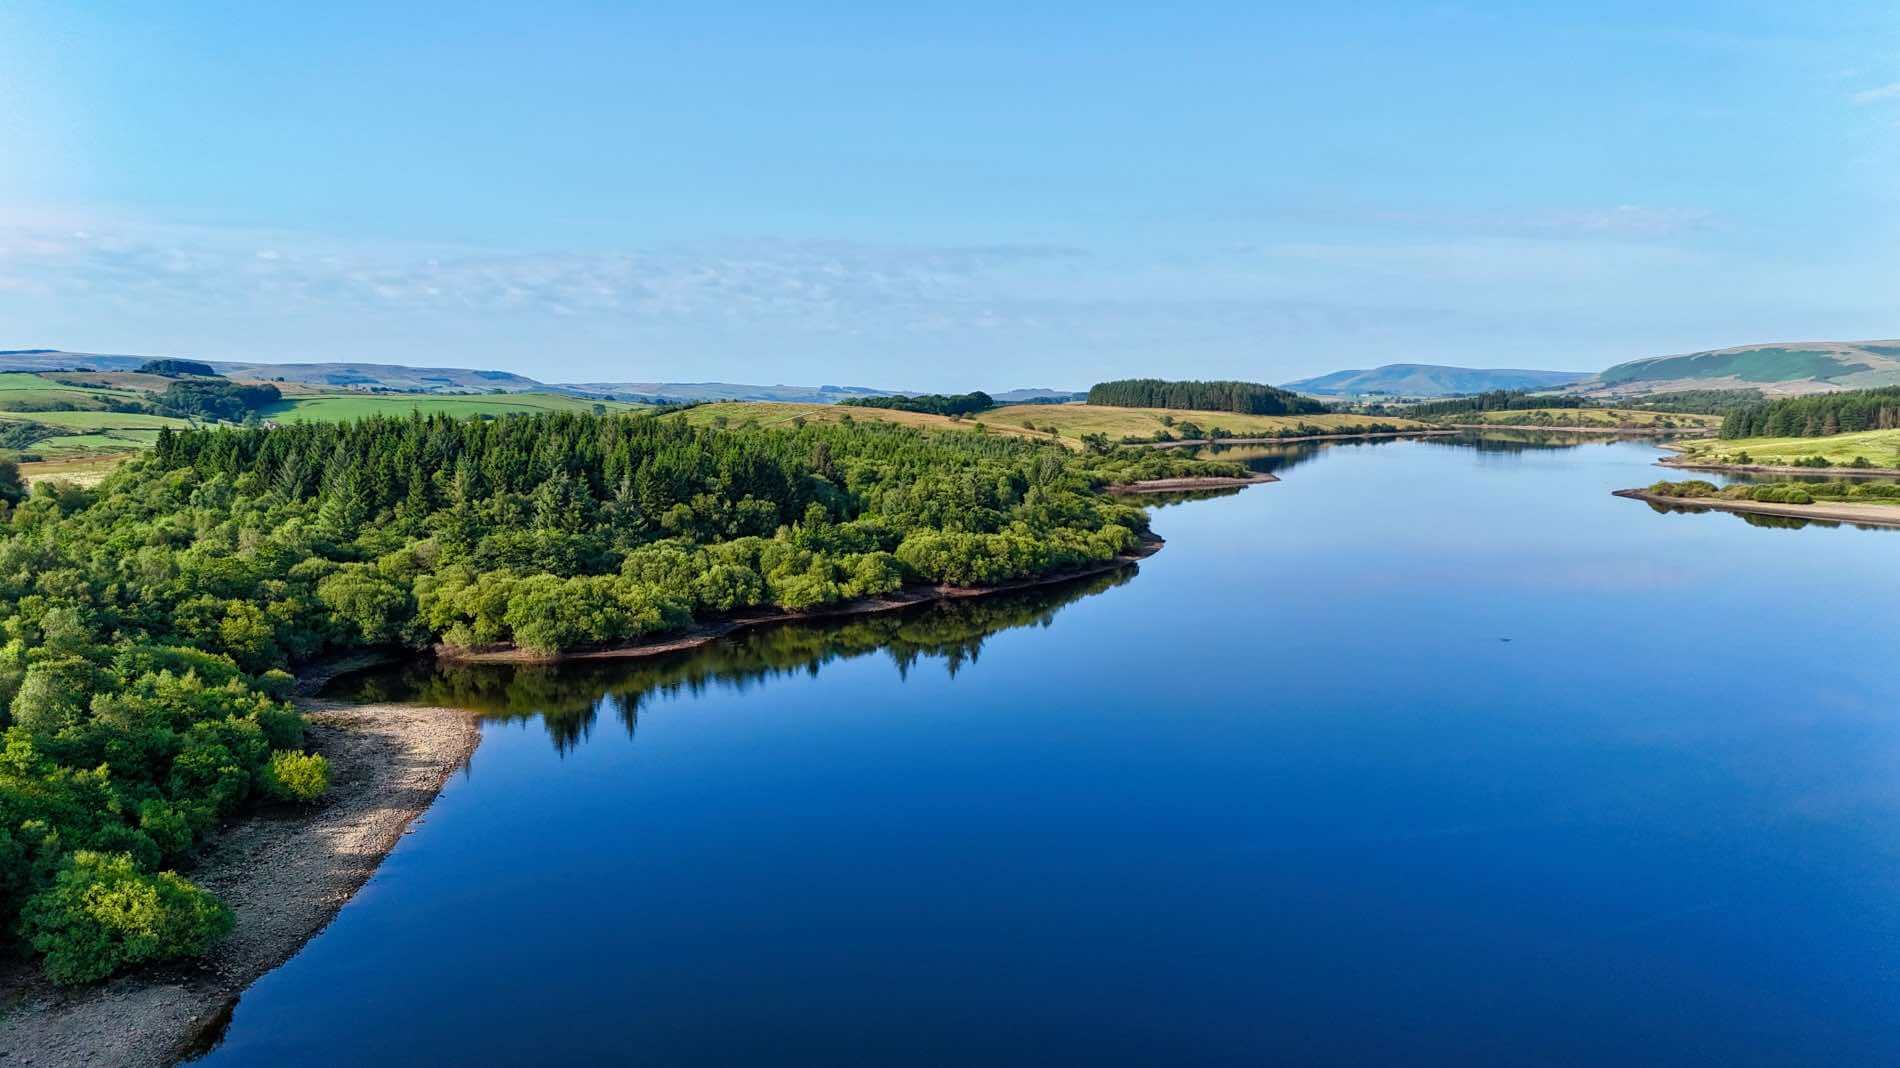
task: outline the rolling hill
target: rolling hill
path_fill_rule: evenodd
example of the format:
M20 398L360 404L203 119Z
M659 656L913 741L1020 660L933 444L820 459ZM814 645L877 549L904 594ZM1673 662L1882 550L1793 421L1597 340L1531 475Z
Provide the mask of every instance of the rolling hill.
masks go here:
M236 379L294 383L316 387L347 387L380 388L419 392L525 391L547 389L543 383L511 372L344 362L296 363L284 364L203 360L222 375ZM54 349L30 349L22 350L0 350L0 369L15 371L49 371L82 368L97 371L133 371L152 358L144 356L74 352Z
M1900 384L1900 340L1845 342L1809 342L1743 346L1678 355L1641 359L1613 366L1577 386L1581 391L1608 394L1632 394L1684 389L1755 388L1769 394L1793 394L1867 388Z
M1367 370L1346 370L1285 383L1284 388L1311 395L1327 397L1355 397L1372 395L1414 397L1435 397L1477 393L1498 390L1540 390L1561 388L1590 378L1590 373L1520 369L1480 369L1424 364L1391 364Z

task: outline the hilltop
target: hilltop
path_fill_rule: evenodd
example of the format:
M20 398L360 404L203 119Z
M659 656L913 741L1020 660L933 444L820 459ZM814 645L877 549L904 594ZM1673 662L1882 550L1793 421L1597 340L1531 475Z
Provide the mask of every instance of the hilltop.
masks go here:
M458 394L508 392L557 392L590 399L644 402L755 401L828 404L851 398L913 395L925 391L846 385L769 385L707 381L695 382L635 381L546 382L511 372L457 367L425 367L359 362L274 363L239 361L193 360L230 379L303 387L307 390ZM55 372L81 370L115 373L132 373L152 360L149 356L80 352L49 348L0 350L0 372ZM1081 392L1040 387L989 391L996 400L1003 403L1080 399Z
M1747 345L1685 354L1641 359L1616 365L1576 387L1583 392L1628 394L1688 389L1759 389L1768 394L1800 394L1900 384L1900 340L1843 342L1807 342Z
M1375 395L1399 397L1436 397L1506 390L1526 391L1556 389L1591 378L1588 372L1551 371L1522 369L1482 369L1410 363L1386 365L1370 369L1345 370L1285 383L1283 388L1311 395L1331 397L1353 397Z

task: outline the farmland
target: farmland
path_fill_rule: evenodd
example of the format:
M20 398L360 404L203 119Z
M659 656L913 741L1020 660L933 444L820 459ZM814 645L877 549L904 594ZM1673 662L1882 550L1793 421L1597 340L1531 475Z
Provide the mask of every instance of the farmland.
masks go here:
M347 421L378 415L406 416L417 411L427 414L439 412L457 416L499 415L570 411L592 411L596 402L564 394L534 392L524 393L459 395L419 394L374 394L335 392L292 395L262 410L262 417L286 422ZM639 411L645 406L623 402L599 401L608 411Z
M1764 437L1711 440L1683 443L1682 458L1686 461L1705 463L1733 463L1771 465L1793 465L1820 460L1839 466L1850 465L1863 458L1869 466L1880 468L1900 467L1900 430L1888 429L1856 432L1820 437Z

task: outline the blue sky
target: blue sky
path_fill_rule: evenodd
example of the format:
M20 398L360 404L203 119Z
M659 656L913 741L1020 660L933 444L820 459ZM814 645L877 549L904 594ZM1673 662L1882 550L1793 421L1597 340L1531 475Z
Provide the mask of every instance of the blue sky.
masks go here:
M1900 336L1900 7L1872 4L1708 3L1073 5L621 4L74 4L15 0L0 8L0 344L236 359L378 361L505 368L552 380L727 380L951 389L1078 385L1129 373L1267 380L1394 361L1591 369L1628 358L1754 341Z

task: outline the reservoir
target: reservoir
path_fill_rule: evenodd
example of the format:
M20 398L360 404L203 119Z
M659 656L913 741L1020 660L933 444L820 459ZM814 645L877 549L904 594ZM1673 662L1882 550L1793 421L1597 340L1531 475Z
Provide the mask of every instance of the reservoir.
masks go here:
M552 667L410 665L341 680L333 695L459 703L487 717L473 759L325 932L245 993L206 1064L547 1063L890 1065L1385 1063L1826 1065L1900 1062L1900 532L1753 523L1731 514L1664 514L1609 492L1666 478L1653 443L1498 436L1244 449L1232 454L1284 481L1152 510L1165 550L1116 576L848 622L767 629L672 658Z

